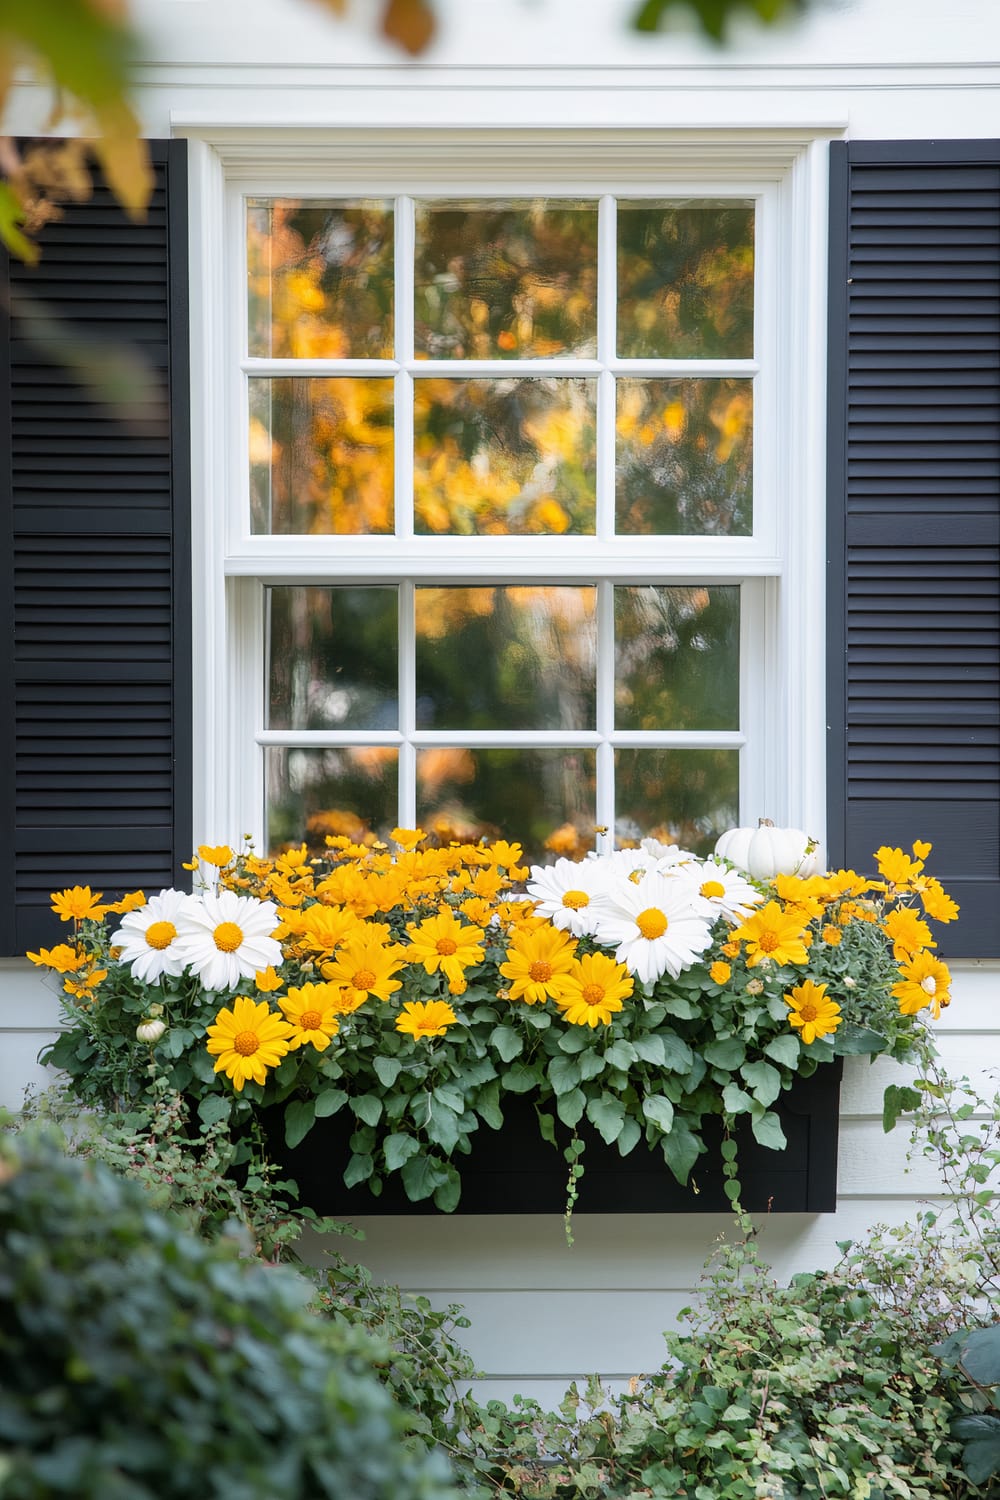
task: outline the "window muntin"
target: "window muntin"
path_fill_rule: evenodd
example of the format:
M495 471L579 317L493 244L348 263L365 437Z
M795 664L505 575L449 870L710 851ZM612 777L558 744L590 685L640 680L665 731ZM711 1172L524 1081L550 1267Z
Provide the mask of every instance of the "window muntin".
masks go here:
M377 711L364 684L346 681L372 639L363 620L343 663L310 668L294 699L311 711L278 713L268 666L267 715L258 725L272 841L316 837L335 812L342 821L363 806L379 831L414 819L522 833L533 855L569 824L589 844L594 826L618 818L621 834L639 818L702 849L738 814L740 784L746 779L746 685L763 652L759 587L723 550L763 541L754 509L755 397L753 245L758 199L484 199L247 200L249 286L247 361L253 537L273 558L256 571L265 585L295 537L316 538L315 568L308 583L269 587L268 661L282 655L272 622L281 593L358 592L349 570L398 598L396 643L380 628ZM450 642L473 687L435 699L419 681L450 656L419 629L433 596L509 602L520 580L517 548L530 543L536 594L593 596L593 713L552 720L537 643L523 659L526 703L505 697L501 686L510 644L501 628L481 629L477 656L475 610ZM320 302L345 300L330 259L364 260L358 245L368 246L383 313L380 334L353 325L339 338ZM314 338L346 352L315 354L288 318L265 357L260 308L268 299L285 307L295 294ZM278 223L283 260L262 292L262 228ZM384 225L395 225L393 296L388 299ZM657 269L657 239L672 238L671 285ZM674 635L686 597L707 620ZM463 580L452 549L461 542L471 563ZM362 553L321 550L337 535ZM624 572L611 559L627 545L632 565ZM371 352L389 330L392 357ZM310 285L293 279L312 264ZM395 699L385 685L398 672Z

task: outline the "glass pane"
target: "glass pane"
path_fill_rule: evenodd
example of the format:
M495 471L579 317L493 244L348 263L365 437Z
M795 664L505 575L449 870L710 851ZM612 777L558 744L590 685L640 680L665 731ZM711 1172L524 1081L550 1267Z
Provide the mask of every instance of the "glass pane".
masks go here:
M477 750L454 747L435 747L417 751L417 821L421 827L445 840L500 837L521 842L527 861L552 860L545 841L568 825L576 827L586 848L594 845L596 753L592 750L491 749Z
M249 199L247 206L248 308L248 351L251 357L298 358L392 357L393 350L393 215L391 205L383 202L335 203L288 199Z
M645 586L615 588L615 724L618 729L738 730L739 726L739 673L740 589L736 586Z
M751 379L623 379L618 382L617 400L616 525L619 534L745 536L752 532L752 443L753 409Z
M619 842L650 835L702 855L710 853L719 834L738 823L739 799L739 751L735 749L619 749L615 751L616 837Z
M345 835L358 841L369 833L385 839L398 820L398 752L394 747L338 747L333 749L275 748L265 749L265 777L267 792L267 839L269 852L305 841L310 848L323 849L325 835Z
M488 359L568 356L593 358L596 352L597 205L539 199L531 202L457 202L416 205L415 352L418 358Z
M535 587L417 588L416 593L416 707L418 727L432 729L592 729L595 725L596 626L596 588L543 586Z
M753 351L754 208L753 202L703 202L620 202L618 206L618 354L623 357L708 358L751 358Z
M415 526L419 534L488 535L593 534L595 523L595 468L596 380L571 378L418 379L415 383L414 414L415 471L414 476Z
M394 524L393 380L338 377L251 379L249 436L252 531L256 534L367 534L392 532Z
M267 643L268 727L274 729L394 729L398 727L397 589L390 587L330 587L297 585L268 588L268 632Z

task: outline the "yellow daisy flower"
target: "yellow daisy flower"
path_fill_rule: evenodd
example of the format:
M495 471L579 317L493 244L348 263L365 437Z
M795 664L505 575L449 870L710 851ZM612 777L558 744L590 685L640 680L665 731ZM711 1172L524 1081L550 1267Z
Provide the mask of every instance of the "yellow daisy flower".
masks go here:
M28 951L27 956L34 964L51 968L60 973L76 972L89 962L87 955L79 952L76 948L66 944L59 944L50 949L42 948L37 952Z
M360 1003L370 995L387 1002L391 995L401 988L401 982L393 976L406 964L405 950L395 945L387 945L382 935L384 929L380 924L374 933L362 923L342 946L334 959L321 967L325 979L347 990L356 992L362 997Z
M273 965L269 965L266 969L255 974L255 987L259 992L266 993L275 991L281 988L284 982L274 969Z
M89 1001L94 998L93 991L107 975L107 969L94 969L84 976L66 977L63 987L64 991L77 999Z
M522 928L513 935L506 956L507 961L499 966L499 973L512 982L509 988L510 998L532 1004L559 997L563 977L573 968L577 944L568 933L557 929L548 923L541 923L536 929Z
M780 965L791 963L804 964L807 960L804 925L797 913L785 911L777 902L771 901L757 911L734 932L733 938L745 941L747 950L746 963L751 968L766 958Z
M444 1035L448 1026L457 1021L456 1013L448 1003L440 1000L426 1002L406 1002L395 1023L395 1029L416 1039L426 1039Z
M956 919L960 909L958 904L946 894L938 880L927 877L915 882L915 886L926 914L934 920L946 923Z
M876 851L875 857L878 864L879 872L885 880L896 886L906 888L919 874L923 867L923 861L919 859L915 861L898 848L883 846Z
M391 831L390 838L407 852L413 851L427 837L422 829L404 829L397 827Z
M717 960L710 965L709 975L713 983L721 986L728 982L731 977L732 971L730 965L724 961Z
M199 859L218 868L223 868L231 862L234 856L233 851L229 846L217 846L199 845L197 850Z
M293 1028L288 1050L294 1051L309 1043L318 1051L324 1050L339 1030L339 1022L336 1017L337 1001L337 987L324 984L308 983L299 987L289 987L287 994L278 1000L279 1008Z
M216 1058L214 1072L224 1071L238 1093L249 1079L263 1085L269 1068L275 1067L290 1049L290 1042L294 1029L287 1021L273 1013L265 1001L257 1002L247 997L237 996L231 1009L225 1006L218 1012L215 1022L207 1028L207 1051Z
M933 948L937 946L927 925L912 908L899 908L888 913L882 925L884 931L893 944L893 955L899 963L909 959L921 949Z
M842 1018L840 1006L826 995L826 984L816 984L809 978L784 995L785 1003L790 1007L789 1024L800 1031L802 1041L808 1046L818 1037L830 1036L840 1026Z
M913 1015L926 1007L931 1008L933 1018L938 1020L942 1008L950 1003L950 972L943 961L926 952L916 954L909 962L900 965L901 979L892 986L892 994L897 999L901 1014Z
M442 972L449 981L464 977L464 969L482 962L484 932L482 928L460 922L452 910L446 907L438 915L419 924L407 924L407 932L410 938L410 947L404 950L408 961L422 964L428 974Z
M100 904L102 892L93 893L89 885L84 887L78 885L59 892L51 893L50 897L52 909L63 921L76 921L88 919L101 920L108 910L107 906Z
M566 1021L575 1025L588 1025L594 1029L599 1024L610 1024L613 1013L622 1011L624 1001L634 990L634 981L624 964L618 963L606 953L583 954L564 981L556 1000Z

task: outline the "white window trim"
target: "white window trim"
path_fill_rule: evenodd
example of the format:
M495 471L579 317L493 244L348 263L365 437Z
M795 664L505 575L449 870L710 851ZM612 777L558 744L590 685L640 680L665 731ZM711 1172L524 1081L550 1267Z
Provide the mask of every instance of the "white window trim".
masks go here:
M766 725L768 750L741 786L741 816L804 826L823 842L825 830L824 558L827 170L827 131L672 131L232 130L186 128L190 140L195 773L193 839L238 841L247 833L263 846L261 769L253 730L263 722L260 659L260 584L307 577L321 560L325 576L375 581L387 563L410 579L522 581L553 575L552 552L531 538L493 538L488 561L476 539L451 539L445 565L437 539L251 537L236 516L230 497L244 491L245 419L234 332L242 327L244 290L223 248L243 239L237 206L245 192L377 196L416 191L439 195L514 194L762 194L772 202L757 251L780 295L757 297L758 354L774 371L755 416L755 430L780 433L780 440L755 450L755 536L714 540L710 559L697 538L670 538L670 577L707 583L746 579L743 631L765 645L759 668L744 675L741 733L758 744ZM601 544L600 573L625 579L649 570L649 539ZM596 538L560 538L560 577L592 579Z

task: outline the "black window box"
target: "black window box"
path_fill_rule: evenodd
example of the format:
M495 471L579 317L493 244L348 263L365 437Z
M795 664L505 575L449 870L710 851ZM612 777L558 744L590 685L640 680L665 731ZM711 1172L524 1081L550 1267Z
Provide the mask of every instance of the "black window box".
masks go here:
M795 1084L775 1106L788 1141L786 1150L776 1151L758 1145L744 1121L736 1132L743 1207L753 1212L833 1212L836 1207L838 1120L842 1063L838 1060ZM561 1152L540 1139L532 1103L522 1097L508 1097L504 1104L505 1125L497 1132L480 1125L472 1139L472 1154L452 1158L463 1179L457 1214L563 1213L566 1199L567 1166ZM725 1212L731 1207L725 1195L718 1146L722 1138L721 1121L712 1117L706 1128L709 1151L699 1159L687 1186L679 1185L657 1152L640 1143L626 1158L588 1129L576 1213ZM342 1178L350 1153L346 1142L353 1127L345 1113L316 1123L306 1139L292 1150L274 1139L271 1153L299 1184L302 1202L321 1214L345 1218L364 1215L437 1213L432 1200L409 1202L397 1172L385 1177L381 1195L373 1196L365 1185L346 1189ZM563 1144L569 1134L557 1125Z

